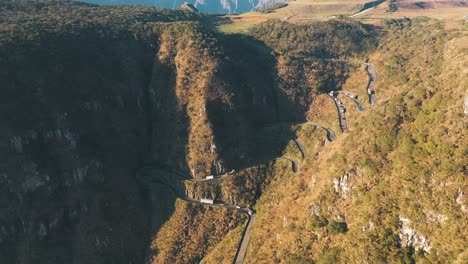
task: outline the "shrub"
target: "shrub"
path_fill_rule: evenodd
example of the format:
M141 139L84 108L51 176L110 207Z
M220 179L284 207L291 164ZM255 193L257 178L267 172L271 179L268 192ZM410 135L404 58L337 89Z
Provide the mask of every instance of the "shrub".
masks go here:
M348 231L348 228L346 223L345 222L341 222L333 221L329 224L328 229L329 233L333 235L336 234L340 233L344 233Z
M311 222L311 226L312 230L317 230L315 229L321 228L327 226L329 222L326 218L322 216L314 215L312 218Z

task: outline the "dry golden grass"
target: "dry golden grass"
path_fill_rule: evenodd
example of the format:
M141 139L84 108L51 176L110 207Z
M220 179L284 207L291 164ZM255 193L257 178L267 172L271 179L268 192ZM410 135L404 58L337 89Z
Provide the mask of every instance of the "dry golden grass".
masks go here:
M398 1L399 7L397 11L392 13L387 12L388 6L388 2L383 3L383 4L367 14L363 15L363 17L368 18L390 18L413 17L418 17L425 16L433 18L444 19L463 19L464 15L468 15L468 5L462 5L456 4L462 1L440 1L426 0L422 1L406 0L404 1ZM421 6L426 6L424 7L420 7L416 6L416 3Z
M278 9L271 13L265 14L257 12L249 12L237 15L227 15L226 17L231 23L222 24L218 27L220 31L228 33L240 33L245 32L251 27L266 20L273 19L278 19L288 21L292 23L305 23L318 20L326 20L335 18L337 16L349 16L358 12L364 4L371 1L361 0L354 1L352 0L297 0L289 2L287 7ZM355 18L356 19L367 23L374 24L379 23L380 19L389 18L416 17L420 17L424 16L433 18L453 20L454 19L464 19L464 15L468 15L468 5L457 4L459 1L438 1L427 0L423 1L401 1L401 6L396 12L388 13L388 1L387 1ZM425 3L426 8L418 8L415 3Z
M221 264L223 263L230 264L234 258L238 247L242 237L243 232L245 228L246 223L239 226L227 234L220 243L218 243L214 249L205 257L199 262L202 264L217 263Z
M316 122L322 125L331 128L338 135L341 131L339 125L338 117L338 113L335 105L333 101L327 94L322 94L315 97L310 109L307 114L307 120L311 121Z
M223 24L218 27L220 31L228 33L240 33L257 24L269 19L278 19L288 21L294 23L300 23L310 21L327 19L332 16L341 15L350 15L358 11L367 1L359 0L355 1L351 0L339 0L331 1L323 0L319 1L307 0L297 0L289 2L287 7L278 9L271 13L267 14L263 14L259 12L249 12L237 15L227 15L226 18L230 20L231 23Z
M453 207L450 193L454 193L455 188L446 183L460 186L460 175L447 178L432 174L433 185L423 187L424 181L411 188L405 185L418 179L410 178L404 182L396 179L409 172L392 171L391 166L395 162L391 156L379 166L378 170L370 174L365 168L361 168L345 163L367 156L365 144L373 141L372 137L381 135L368 134L373 128L367 126L374 123L376 113L369 113L364 117L366 132L352 131L339 136L336 141L324 147L319 157L308 159L300 173L292 177L284 176L276 178L259 202L257 224L247 261L251 263L266 263L270 261L281 263L295 263L288 260L287 256L299 254L305 258L317 260L323 254L334 247L342 248L346 257L335 262L357 263L365 259L376 264L374 256L380 251L376 246L375 234L361 231L371 218L376 228L381 228L374 219L379 219L375 210L385 204L391 208L401 202L398 214L405 216L411 215L416 230L427 236L439 250L440 256L429 256L429 261L439 259L448 261L452 257L459 263L464 263L466 252L456 250L466 242L466 224L458 218L461 212ZM422 105L433 104L439 96L454 99L450 105L440 104L437 112L444 112L448 116L441 124L433 123L434 128L453 128L452 135L442 139L450 145L464 144L466 150L466 137L460 136L462 123L454 123L454 120L462 120L459 114L463 108L463 96L467 88L466 82L468 57L467 36L463 36L464 32L459 32L462 36L458 35L444 45L443 71L433 81L441 81L435 93L439 94ZM381 77L381 82L376 84L376 88L382 87L382 101L372 110L390 115L394 114L393 109L387 109L391 103L395 103L395 95L408 92L408 96L416 96L413 85L390 85L382 62L389 54L384 50L380 50L370 57L373 65L380 65L377 70ZM348 224L349 233L331 236L323 229L314 231L310 230L311 205L321 207L320 214L344 218ZM343 167L354 167L352 199L345 200L334 194L331 180L345 173ZM437 208L450 218L442 227L432 223L428 223L423 213L422 220L417 218L420 213L413 210L408 202L415 203L425 208ZM345 87L351 91L356 92L361 85L362 71L357 71L352 73ZM379 221L381 225L390 226L392 212L386 212ZM445 199L449 199L440 208L436 205ZM435 64L421 70L430 72ZM412 57L416 67L420 60ZM414 192L413 198L402 198ZM405 126L417 125L409 121ZM451 210L456 216L444 212ZM321 103L326 103L325 98L321 98ZM386 120L376 120L385 124ZM344 145L347 151L342 153ZM340 160L345 155L346 161ZM426 192L434 192L430 196ZM430 89L423 86L423 90ZM422 111L427 111L423 106ZM423 52L419 56L424 57Z

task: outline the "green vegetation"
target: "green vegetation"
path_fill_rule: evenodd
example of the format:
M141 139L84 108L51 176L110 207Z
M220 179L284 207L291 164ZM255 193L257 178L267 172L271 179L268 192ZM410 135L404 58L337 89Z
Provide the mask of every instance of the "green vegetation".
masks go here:
M335 234L344 233L349 230L345 222L341 222L333 221L329 223L328 230L329 234L333 235Z
M396 12L399 8L398 5L397 0L390 0L388 5L387 12L392 13L392 12Z
M313 230L327 226L329 222L325 217L316 215L314 214L311 219L311 226Z
M352 21L345 21L333 20L326 22L316 22L300 25L296 25L277 20L269 20L250 29L249 34L263 41L284 56L306 58L326 59L339 58L348 58L361 55L374 49L377 43L375 34L373 34L371 26Z
M307 223L320 238L312 241L311 250L301 253L305 255L312 254L316 262L355 262L365 256L370 263L391 262L405 263L424 262L442 262L459 260L466 244L466 232L460 219L464 217L459 205L451 197L458 197L466 172L466 156L468 148L462 132L465 128L462 113L463 89L458 89L464 77L460 70L466 62L463 49L457 48L462 39L458 32L446 32L441 22L427 19L385 21L386 34L371 59L378 72L377 95L384 102L373 108L343 140L342 145L324 149L324 158L311 163L301 176L306 182L310 182L310 175L317 174L316 183L284 203L287 204L297 202L300 209L295 210L279 204L273 207L262 201L257 210L271 210L285 217L298 216L298 222ZM411 219L412 228L431 243L432 248L428 252L421 249L421 245L405 246L400 237L402 225L400 217ZM331 182L349 172L352 198L341 198L333 188ZM297 188L294 184L281 180L276 186L274 180L265 194L275 194ZM293 233L280 241L292 248L306 246L292 238L308 236L298 231L288 231ZM270 246L253 249L260 255L265 255L277 248L265 235L257 238ZM281 225L274 225L271 221L258 217L258 224L269 223L270 232L283 234ZM345 216L346 222L326 220ZM310 215L303 212L307 207L311 208ZM297 250L291 250L290 254L296 254ZM313 252L328 252L321 255Z
M250 263L426 263L465 262L467 245L466 210L467 140L463 100L466 96L466 30L447 30L443 22L425 18L387 20L375 27L343 19L294 25L275 19L255 26L245 35L225 35L212 30L202 14L137 6L106 7L51 0L47 1L3 1L0 5L0 114L7 129L0 131L0 151L6 158L0 166L0 225L12 226L16 233L7 236L0 250L0 259L41 263L54 259L62 263L134 263L143 261L149 240L152 263L230 263L247 218L235 211L192 204L179 200L164 186L154 183L144 195L135 182L134 170L149 163L187 178L218 174L233 168L243 168L220 182L186 184L187 193L194 198L209 198L251 208L257 212L254 231L247 258ZM379 103L360 115L348 115L354 125L333 142L327 142L324 130L313 126L263 126L264 124L311 119L336 130L336 110L329 98L320 94L345 87L359 95L366 94L367 76L356 63L371 62L378 72L376 91ZM275 158L285 154L302 161L299 173L292 173L290 162ZM300 138L309 155L303 159L292 138ZM31 191L26 188L38 177L42 185ZM405 239L404 232L414 234L413 239ZM151 179L157 181L161 175L155 174Z

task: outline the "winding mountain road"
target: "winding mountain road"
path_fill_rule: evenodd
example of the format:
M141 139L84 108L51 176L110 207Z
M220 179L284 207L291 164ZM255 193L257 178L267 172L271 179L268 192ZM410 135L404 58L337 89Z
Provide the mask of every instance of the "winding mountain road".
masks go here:
M339 93L350 98L354 101L358 108L359 113L360 112L365 111L365 108L361 101L358 98L358 96L350 92L341 90L340 91L336 91Z
M175 186L168 181L166 177L154 177L155 175L150 167L145 167L144 170L140 170L137 174L137 179L146 184L143 186L151 186L151 184L161 184L167 186L178 198L187 202L192 203L208 206L215 207L221 207L229 209L232 209L244 214L248 217L248 221L235 256L234 263L243 263L251 237L253 226L255 219L255 211L247 207L243 207L237 206L222 202L216 202L212 200L208 199L196 200L188 197ZM153 169L159 172L163 172L158 168ZM205 201L211 201L209 202L203 202ZM169 174L173 175L172 173Z
M364 63L366 66L366 70L369 76L369 82L367 86L367 91L369 99L369 104L372 105L376 104L377 102L377 98L375 95L375 90L374 85L377 78L377 73L375 69L372 64L368 63Z
M295 159L289 156L280 156L282 157L278 157L278 159L283 159L291 162L292 166L292 171L295 173L297 173L299 169L299 162Z
M329 128L319 124L315 122L311 122L310 121L306 122L284 122L269 124L264 126L266 129L266 127L283 126L290 126L297 125L301 126L306 125L311 125L321 129L325 130L327 134L327 140L331 142L335 140L336 139L336 135L334 131L333 130Z
M223 179L235 173L236 171L234 170L230 170L232 171L219 175L210 175L206 176L203 178L195 178L189 179L186 181L201 182L206 182L210 181L219 180Z
M255 220L255 214L249 214L248 217L248 222L243 234L240 245L237 250L234 261L235 264L242 264L245 258L250 240L252 233Z
M234 259L234 264L242 264L245 258L253 230L253 226L255 221L255 211L250 208L233 205L219 201L215 201L210 199L205 199L197 200L187 196L186 193L184 181L199 182L209 182L223 179L234 174L235 170L219 175L210 175L196 179L188 177L178 173L170 172L161 169L157 166L153 166L149 165L141 168L137 173L137 179L142 182L147 187L153 184L160 184L165 185L179 198L187 202L214 207L222 207L234 210L244 214L248 217L248 221L244 231ZM328 95L334 102L337 107L341 130L345 131L347 127L345 114L346 110L337 96L341 93L353 99L360 111L365 111L364 107L354 94L344 91L332 92ZM289 125L311 125L326 131L327 140L331 142L336 139L336 135L334 131L315 122L284 122L272 124L266 127L272 126ZM368 91L374 91L373 87L376 77L375 69L371 65L366 63L370 79L368 86ZM289 156L282 156L275 159L283 159L292 163L292 171L295 173L299 171L299 162L295 159ZM303 159L308 155L305 147L299 139L293 139L295 143L302 155ZM376 100L374 93L369 93L369 100L372 105Z
M306 148L304 146L300 140L301 139L295 138L297 139L292 139L292 140L295 144L298 149L301 153L302 158L303 160L308 156ZM279 140L283 140L285 139L279 136L274 135L270 135L264 136L262 134L262 136L258 138L263 139L267 137L276 138L278 138Z
M347 126L346 117L345 112L346 114L346 109L341 101L338 97L338 92L335 92L333 91L328 94L327 95L331 98L335 105L337 109L338 113L339 122L340 128L342 131L343 132L347 130Z
M302 143L299 139L293 139L293 140L300 151L302 155L302 158L305 159L308 155L307 151L303 144Z

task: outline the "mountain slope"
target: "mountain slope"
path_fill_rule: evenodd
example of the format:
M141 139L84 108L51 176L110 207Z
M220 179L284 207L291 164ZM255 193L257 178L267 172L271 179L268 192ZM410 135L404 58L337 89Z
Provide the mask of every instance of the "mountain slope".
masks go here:
M193 4L196 8L202 12L223 14L228 13L238 13L250 11L256 8L258 8L281 2L285 2L287 0L216 0L213 1L209 0L141 0L82 0L82 2L107 5L136 4L150 5L167 8L177 8L186 2Z
M246 263L465 263L467 257L466 208L467 142L466 138L467 92L467 34L465 21L442 21L425 18L384 20L368 25L346 18L297 24L274 20L259 24L244 34L225 35L212 28L205 15L188 11L139 6L98 6L63 0L19 1L8 0L0 2L0 154L0 260L10 263L232 263L247 220L239 208L250 208L256 213ZM349 91L365 104L367 111L358 110L354 100L339 93L340 102L327 93L339 90ZM342 134L338 121L344 115L349 128ZM234 205L230 207L208 206L210 200ZM371 107L367 101L369 91L379 102ZM370 67L377 72L370 83ZM203 205L196 201L207 199Z
M388 35L383 38L380 48L369 58L378 71L377 94L381 103L369 110L350 131L325 147L317 159L313 158L301 169L301 173L292 179L288 177L280 178L273 182L262 197L256 207L257 213L256 228L249 253L248 263L257 263L273 259L278 262L293 263L328 263L332 262L347 263L367 262L371 263L406 262L451 262L464 263L466 259L466 202L465 197L467 168L466 117L463 113L463 99L466 95L466 43L466 35L459 32L446 33L440 22L428 20L391 21L385 26ZM346 90L365 89L366 83L352 77L345 85ZM413 47L407 43L420 43Z

